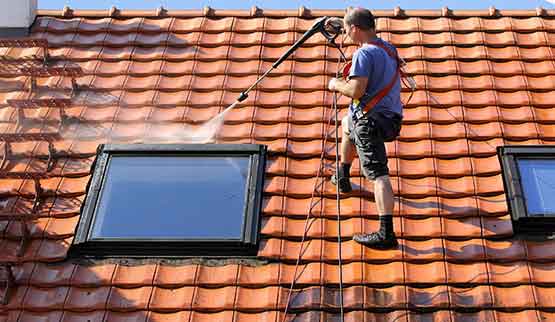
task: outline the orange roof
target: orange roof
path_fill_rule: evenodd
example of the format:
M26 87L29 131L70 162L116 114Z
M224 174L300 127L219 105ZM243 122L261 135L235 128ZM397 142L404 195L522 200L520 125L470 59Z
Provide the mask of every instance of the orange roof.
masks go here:
M143 142L156 139L148 135L207 121L228 105L263 72L311 25L315 16L343 14L341 10L262 10L256 7L249 11L225 10L176 11L78 10L41 11L32 28L32 38L47 39L52 64L81 67L84 75L76 80L88 93L64 113L78 119L83 127L66 129L61 138L45 136L12 144L0 181L0 245L0 263L14 262L15 283L8 304L0 307L0 321L227 321L281 321L294 271L322 149L326 148L326 177L334 164L333 136L328 136L332 97L325 85L338 69L338 52L316 34L253 91L248 99L229 113L217 140L227 143L259 143L269 145L259 258L267 261L207 263L199 260L159 262L117 261L87 263L65 259L73 238L97 145L106 142ZM370 185L354 165L355 192L341 198L344 301L348 321L394 320L403 321L431 318L435 321L464 319L490 321L554 319L555 242L532 242L514 238L496 152L497 145L551 143L555 140L553 104L554 79L555 12L551 10L510 11L404 10L376 11L379 35L397 46L419 88L406 108L400 139L387 145L392 181L398 199L394 219L401 246L395 250L378 251L364 248L349 239L355 233L376 229L378 222ZM328 180L307 237L297 287L289 306L295 321L328 321L338 319L337 227L334 188ZM28 76L0 78L0 133L13 131L18 113L6 100L27 98ZM17 253L23 226L12 217L30 212L37 193L32 174L47 172L48 139L58 153L48 178L39 179L41 200L29 226L30 240L19 257ZM30 132L51 133L60 117L57 109L26 109L24 118L34 120ZM71 86L70 76L39 77L36 89L47 97L66 96ZM2 48L0 55L32 61L32 55L42 55L39 48ZM348 99L340 98L341 113L345 113ZM345 50L351 54L356 47L348 43Z

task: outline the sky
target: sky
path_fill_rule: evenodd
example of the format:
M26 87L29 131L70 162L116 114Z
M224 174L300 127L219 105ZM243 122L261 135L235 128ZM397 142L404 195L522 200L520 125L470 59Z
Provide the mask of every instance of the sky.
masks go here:
M542 6L549 9L555 9L555 0L444 0L440 1L426 0L382 0L378 1L348 0L331 1L327 0L307 0L303 1L295 0L201 0L194 1L187 0L38 0L38 6L42 9L59 9L67 5L72 8L87 9L106 9L113 6L126 9L150 9L162 6L168 9L198 9L208 5L214 8L237 9L248 9L255 5L264 9L290 9L297 8L303 5L308 8L329 9L339 9L351 6L359 6L371 9L391 9L399 6L404 9L437 9L447 6L452 9L484 9L493 6L499 9L531 9Z

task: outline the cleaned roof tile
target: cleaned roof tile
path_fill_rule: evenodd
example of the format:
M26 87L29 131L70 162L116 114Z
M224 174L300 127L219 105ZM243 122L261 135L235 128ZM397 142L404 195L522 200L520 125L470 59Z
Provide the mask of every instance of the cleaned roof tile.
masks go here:
M118 265L113 275L112 284L121 287L135 287L152 285L156 268L156 265L148 264L146 265L136 266L132 266Z
M184 287L171 288L167 289L158 287L153 288L151 297L148 306L149 310L162 313L167 312L174 312L186 310L190 310L193 298L195 287L184 286Z

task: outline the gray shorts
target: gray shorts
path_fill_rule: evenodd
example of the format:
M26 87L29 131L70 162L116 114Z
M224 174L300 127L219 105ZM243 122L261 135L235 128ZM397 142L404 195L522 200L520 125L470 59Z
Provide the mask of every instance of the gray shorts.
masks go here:
M378 177L389 174L387 155L385 147L385 142L394 140L399 134L401 128L402 118L397 114L374 113L370 112L354 124L350 115L345 116L343 120L343 127L349 129L345 132L349 135L351 142L355 145L360 162L363 175L369 180L374 180Z

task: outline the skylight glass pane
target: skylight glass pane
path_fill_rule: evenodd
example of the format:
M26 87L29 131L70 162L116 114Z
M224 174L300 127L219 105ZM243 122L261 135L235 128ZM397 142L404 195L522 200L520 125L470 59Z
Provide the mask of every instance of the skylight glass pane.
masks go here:
M240 239L242 232L246 191L249 173L249 156L224 157L220 156L145 156L113 155L110 160L94 220L91 238L137 238L184 239Z
M555 160L543 159L526 159L518 159L518 163L527 211L530 216L541 214L555 214Z

